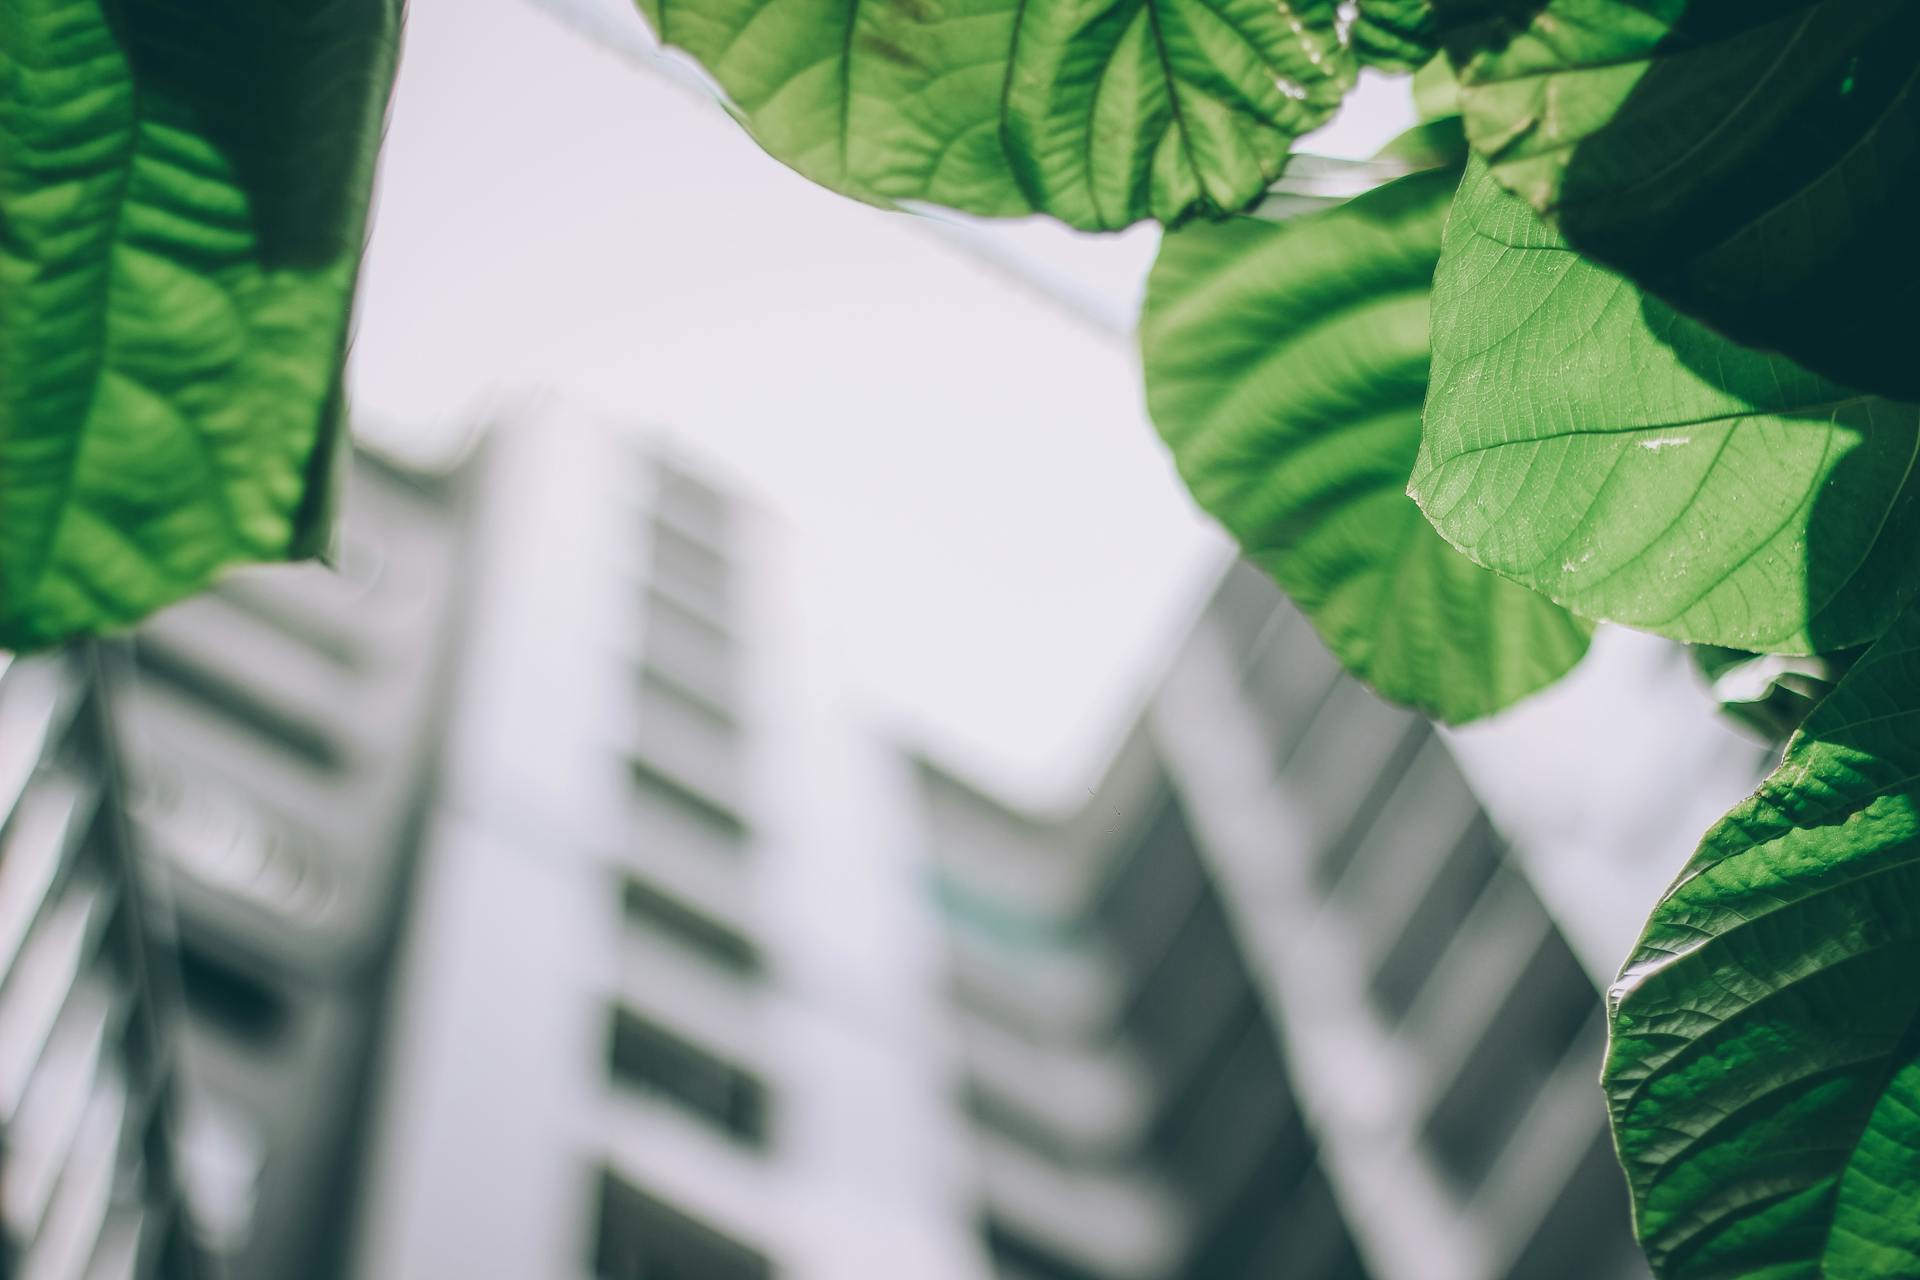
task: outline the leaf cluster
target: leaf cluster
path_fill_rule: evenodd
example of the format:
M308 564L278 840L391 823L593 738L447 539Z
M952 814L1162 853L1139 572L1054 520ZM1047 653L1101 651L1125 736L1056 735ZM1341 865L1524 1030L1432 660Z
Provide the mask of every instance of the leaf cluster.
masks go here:
M790 3L654 0L656 28L703 60L769 150L828 185L872 201L928 200L991 215L1042 211L1091 229L1153 216L1168 224L1140 326L1149 411L1196 498L1289 593L1344 664L1384 694L1456 723L1487 715L1553 682L1579 661L1593 622L1622 623L1693 644L1726 676L1773 672L1740 706L1769 732L1806 718L1765 790L1716 829L1655 914L1609 1003L1614 1035L1604 1076L1643 1243L1662 1276L1918 1274L1920 1005L1914 762L1920 579L1920 373L1920 242L1906 228L1920 176L1920 7L1892 0L1414 0L1342 6L1144 0L1139 5L859 3L831 14ZM1262 216L1258 196L1285 172L1285 143L1327 116L1360 63L1421 73L1421 96L1459 120L1423 130L1381 157L1404 176L1305 216Z
M1761 792L1717 825L1656 910L1609 1001L1613 1034L1604 1079L1643 1244L1661 1276L1920 1276L1920 558L1920 235L1920 4L1888 0L639 0L658 37L701 62L743 124L775 158L840 193L886 207L928 202L991 217L1042 213L1087 230L1165 223L1140 330L1148 409L1194 495L1298 603L1342 663L1385 695L1455 723L1486 716L1550 684L1578 663L1595 622L1621 623L1696 645L1711 672L1771 671L1748 705L1772 732L1804 719ZM28 648L138 618L238 560L308 554L324 536L343 344L398 19L398 0L0 0L0 617L0 646ZM1263 210L1297 139L1327 120L1367 66L1418 75L1419 99L1443 115L1379 157L1391 181L1302 215Z

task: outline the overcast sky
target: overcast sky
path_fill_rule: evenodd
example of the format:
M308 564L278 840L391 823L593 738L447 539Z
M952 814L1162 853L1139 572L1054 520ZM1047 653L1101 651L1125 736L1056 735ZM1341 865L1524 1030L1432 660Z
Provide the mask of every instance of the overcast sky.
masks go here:
M802 531L812 565L846 620L843 651L868 703L1006 783L1039 794L1081 774L1182 615L1219 543L1192 511L1144 417L1130 322L1157 237L1150 227L1099 238L1032 223L992 236L989 248L1015 261L1010 272L910 216L880 212L816 188L765 155L714 103L646 67L644 24L622 0L564 0L605 32L600 46L531 0L414 0L383 171L353 364L355 412L411 434L462 420L510 393L553 388L585 409L668 429L725 464ZM1411 118L1405 95L1388 93L1372 112L1351 113L1332 149L1363 152ZM1077 310L1019 282L1024 269L1080 302ZM625 41L638 58L607 51Z
M1098 238L1032 222L957 237L924 219L874 210L816 188L768 157L686 77L664 76L628 0L414 0L363 286L351 386L356 415L388 435L425 443L529 392L554 393L585 411L672 431L782 514L804 547L808 588L841 619L841 663L864 705L1010 796L1047 803L1088 781L1224 552L1218 534L1194 512L1145 419L1130 325L1157 237L1150 227ZM1618 897L1605 929L1585 939L1592 957L1616 956L1698 832L1750 782L1753 755L1716 722L1673 648L1620 634L1565 688L1455 741L1503 823L1545 866L1543 882L1569 898ZM1306 150L1364 156L1413 120L1405 85L1373 81Z

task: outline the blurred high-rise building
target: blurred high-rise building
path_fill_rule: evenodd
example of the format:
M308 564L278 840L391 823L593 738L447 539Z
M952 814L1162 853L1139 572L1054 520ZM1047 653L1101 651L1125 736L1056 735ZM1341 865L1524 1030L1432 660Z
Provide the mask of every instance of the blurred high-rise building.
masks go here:
M1055 813L1026 811L883 739L848 710L832 667L836 618L793 586L795 551L779 522L669 442L553 410L494 434L466 465L426 472L359 457L339 567L251 571L146 626L130 646L88 654L15 661L0 677L0 1271L5 1280L412 1279L794 1280L1622 1280L1641 1275L1594 1079L1600 1047L1599 992L1436 733L1341 674L1306 623L1256 571L1235 568L1212 593L1083 802Z
M847 719L821 666L805 602L791 597L780 525L661 443L553 415L494 438L481 482L472 658L463 676L394 1034L359 1259L364 1277L595 1277L616 1280L896 1277L961 1280L981 1274L969 1224L957 1214L962 1133L948 1104L936 986L940 951L924 914L904 764Z
M980 1221L1006 1276L1343 1280L1620 1280L1643 1275L1595 1081L1603 1038L1600 995L1431 727L1342 674L1307 623L1257 571L1243 565L1226 576L1098 788L1073 813L1023 816L929 768L925 788L952 955L951 994L966 1044L966 1093L981 1146Z
M359 455L336 572L313 567L238 572L202 598L163 612L132 637L0 665L0 1105L1 1274L12 1280L138 1280L150 1276L290 1280L336 1274L393 950L407 911L421 807L431 794L463 543L458 476L434 476Z
M334 1274L355 1178L395 945L408 916L422 814L432 794L447 683L457 655L463 511L461 476L398 466L363 451L354 460L335 566L257 568L231 575L209 594L161 613L135 633L109 692L126 762L132 835L154 869L154 895L170 913L182 1003L176 1023L182 1058L180 1147L196 1239L212 1265L232 1280L300 1280Z
M175 1043L159 1012L171 1004L163 938L150 936L123 822L123 796L113 759L97 649L28 658L0 657L0 1276L12 1280L186 1280L202 1273L195 1264L174 1152Z

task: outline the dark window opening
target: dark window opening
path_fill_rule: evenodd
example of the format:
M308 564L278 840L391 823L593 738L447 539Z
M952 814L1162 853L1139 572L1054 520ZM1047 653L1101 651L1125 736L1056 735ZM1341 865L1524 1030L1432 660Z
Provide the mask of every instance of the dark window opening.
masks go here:
M755 944L743 935L631 875L624 880L622 891L623 914L629 925L658 932L725 969L743 975L756 975L764 969L764 958Z
M1444 1170L1464 1192L1478 1185L1495 1163L1544 1086L1587 1027L1598 1019L1601 1006L1598 991L1558 931L1550 931L1530 960L1511 993L1428 1119L1426 1137Z
M609 1051L611 1072L617 1082L667 1098L736 1141L762 1148L767 1143L769 1102L766 1086L756 1077L687 1040L622 1008L614 1012Z
M655 521L652 526L652 577L658 585L715 620L729 617L731 602L730 566L724 555L706 543L669 523Z
M254 975L203 948L189 943L180 947L179 960L182 989L189 1010L224 1029L237 1038L254 1042L274 1040L285 1023L288 1011L281 995Z
M630 775L636 791L688 819L728 844L739 844L747 835L747 824L733 809L646 759L636 756L629 760Z
M345 763L345 750L335 734L325 726L307 721L267 700L265 691L248 688L190 655L167 644L143 637L133 647L140 669L269 742L300 757L317 768L337 772Z
M774 1270L765 1255L635 1188L615 1174L602 1171L593 1264L596 1280L772 1280Z
M1206 891L1205 876L1184 812L1177 799L1169 794L1145 832L1118 861L1097 898L1094 913L1101 927L1114 941L1123 958L1136 973L1155 967L1185 922L1190 906Z
M665 705L691 716L706 728L719 733L730 734L738 730L738 722L732 710L722 702L670 672L656 665L642 666L639 679L641 706Z
M664 465L657 470L656 516L717 545L725 542L730 521L730 502L724 494L688 473Z
M1625 1180L1608 1135L1604 1130L1597 1136L1508 1274L1506 1280L1616 1280L1623 1276L1646 1273L1631 1231L1630 1210Z
M1441 957L1502 864L1502 846L1484 817L1475 821L1451 854L1375 973L1370 985L1375 1002L1391 1020L1398 1021L1410 1010Z
M981 1232L996 1267L1003 1276L1025 1280L1106 1280L1106 1278L993 1214L988 1214L981 1223Z

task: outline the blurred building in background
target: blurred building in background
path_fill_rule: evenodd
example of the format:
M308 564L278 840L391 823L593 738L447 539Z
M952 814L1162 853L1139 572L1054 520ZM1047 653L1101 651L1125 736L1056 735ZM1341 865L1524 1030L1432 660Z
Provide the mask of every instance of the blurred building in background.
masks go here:
M149 936L123 820L124 799L111 755L97 654L86 651L24 659L0 654L0 1276L12 1280L184 1280L197 1274L176 1167L173 1106L176 1057L160 1019L177 1001L167 982L166 938Z
M1282 1054L1283 1042L1194 834L1184 803L1144 731L1131 735L1103 784L1077 813L1046 821L1010 811L932 766L924 774L938 889L951 937L949 993L960 1044L960 1093L976 1134L976 1222L1000 1276L1029 1280L1236 1280L1283 1275L1308 1280L1361 1280L1367 1273L1328 1181Z
M1042 818L1013 813L930 768L925 789L953 960L951 992L964 1038L967 1099L981 1144L980 1221L1005 1276L1345 1280L1620 1280L1643 1275L1595 1081L1603 1039L1600 992L1502 844L1441 740L1423 719L1387 705L1340 671L1305 621L1258 571L1242 565L1227 575L1099 787L1076 812Z
M660 445L553 414L494 439L480 485L473 651L456 695L452 740L392 1042L377 1151L365 1188L358 1275L720 1280L981 1275L970 1225L959 1213L962 1134L948 1100L936 1003L939 951L913 861L905 767L851 723L816 665L803 603L787 597L780 529Z
M434 789L448 675L456 664L465 507L460 473L437 476L394 466L363 452L354 461L334 570L315 565L252 569L230 575L212 592L159 614L134 635L129 666L110 692L127 766L133 837L160 872L155 888L177 922L183 1073L181 1152L198 1241L220 1273L238 1280L298 1280L336 1274L396 945L409 913L422 817Z
M833 621L792 589L791 550L778 524L667 443L549 411L495 435L466 464L430 474L360 457L339 568L251 571L144 627L103 688L85 655L15 661L0 677L0 1252L4 1280L118 1280L122 1277L818 1280L1622 1280L1641 1275L1594 1077L1601 1045L1600 995L1432 730L1340 673L1304 620L1251 568L1226 575L1081 806L1027 813L884 741L847 711L832 670ZM124 871L144 852L148 908ZM122 790L107 745L116 736L128 763Z

